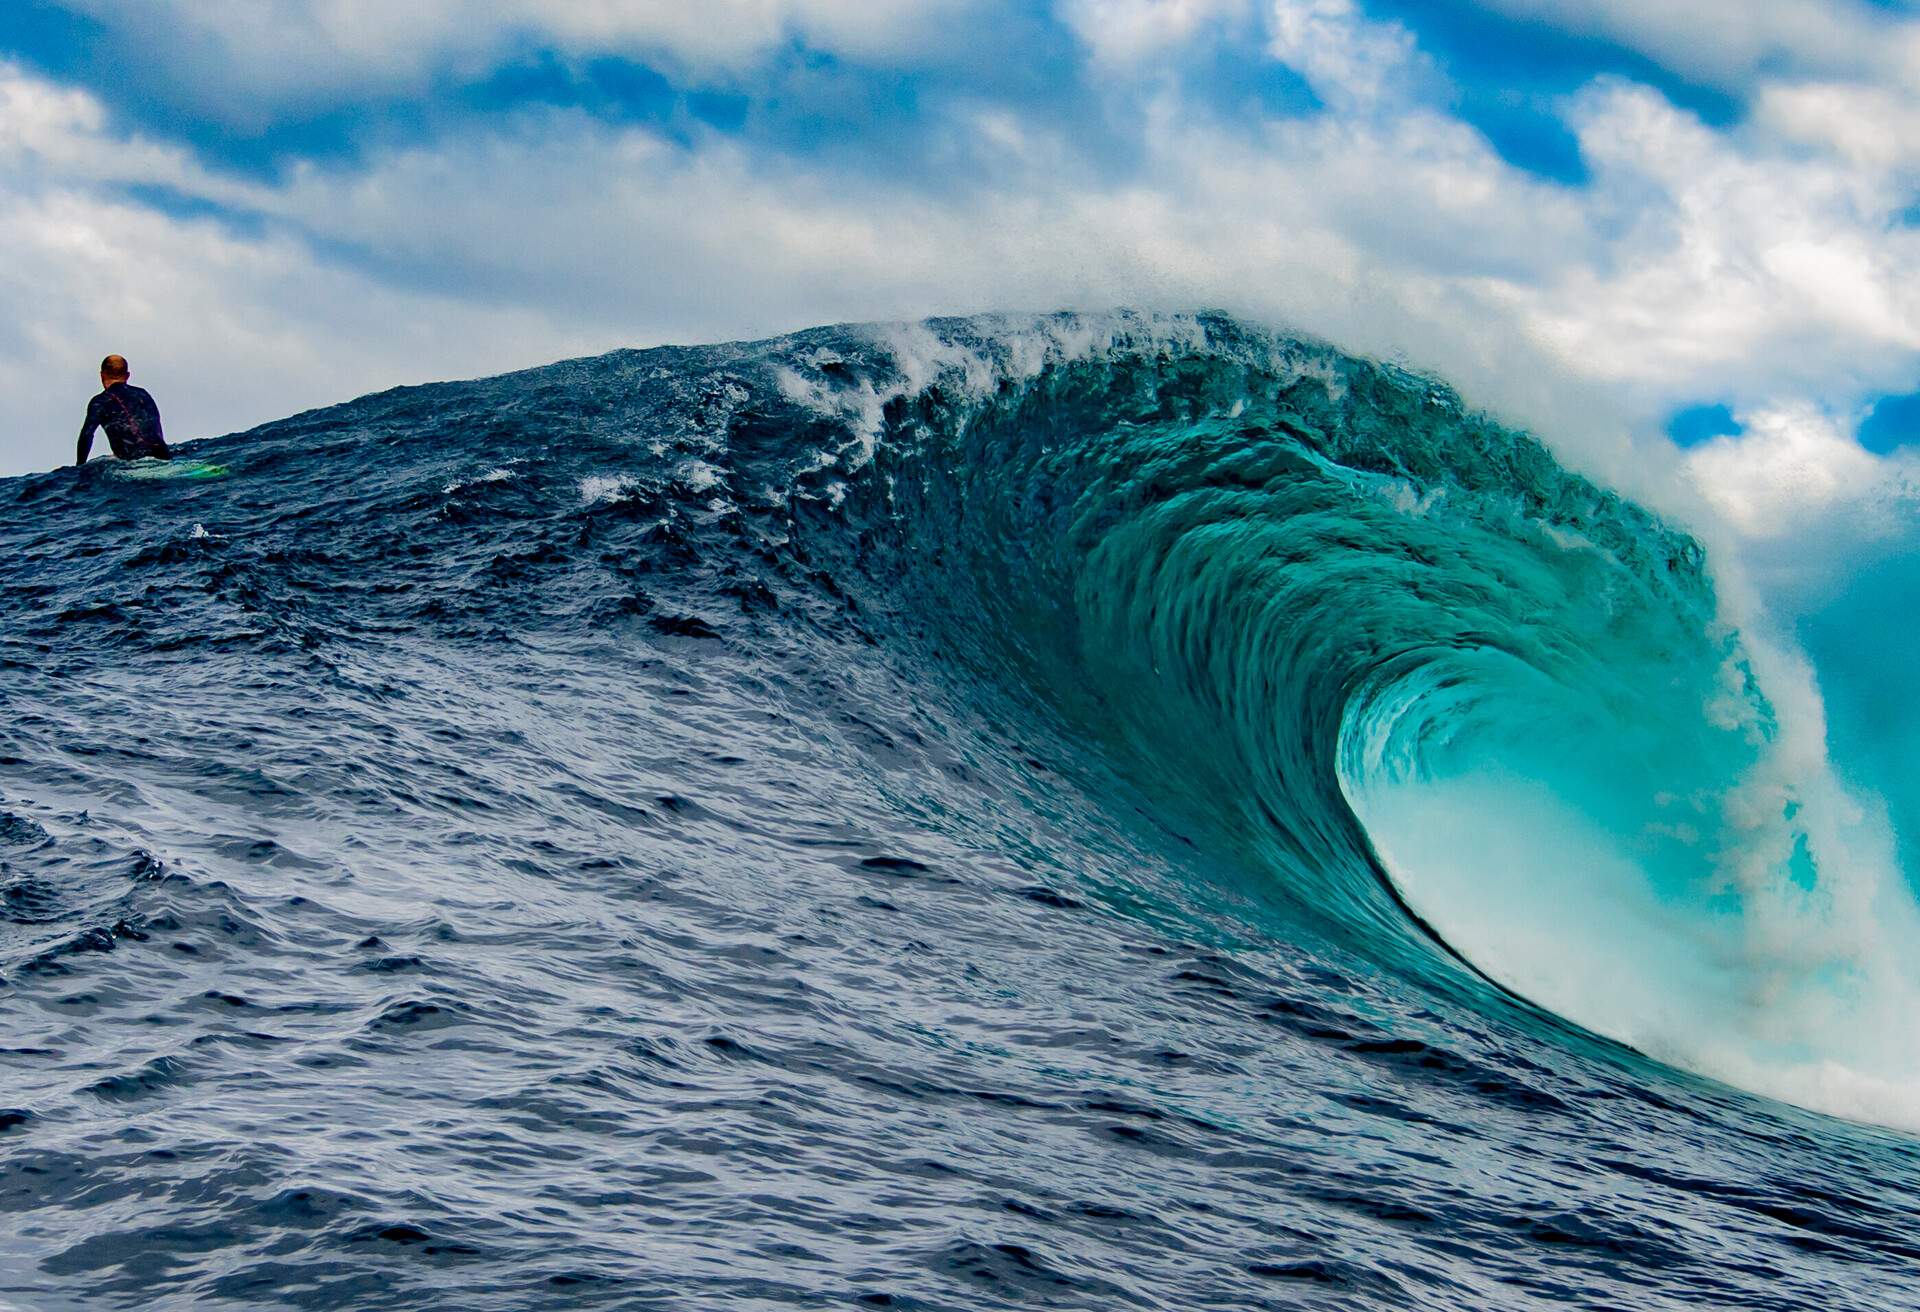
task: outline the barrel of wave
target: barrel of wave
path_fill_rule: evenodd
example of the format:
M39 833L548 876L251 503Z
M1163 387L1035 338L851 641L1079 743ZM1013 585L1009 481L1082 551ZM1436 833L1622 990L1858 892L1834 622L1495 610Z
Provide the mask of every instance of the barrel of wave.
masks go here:
M1477 656L1479 675L1404 688L1352 717L1343 732L1341 783L1385 868L1413 910L1490 978L1569 1020L1671 1064L1804 1106L1862 1120L1920 1129L1920 985L1907 950L1920 940L1920 910L1895 870L1888 830L1837 781L1824 753L1818 697L1802 663L1709 615L1692 644L1634 644L1619 630L1583 628L1566 636L1592 644L1590 661L1516 669L1508 658ZM1598 674L1623 681L1631 697L1588 684ZM1465 686L1483 713L1456 714Z

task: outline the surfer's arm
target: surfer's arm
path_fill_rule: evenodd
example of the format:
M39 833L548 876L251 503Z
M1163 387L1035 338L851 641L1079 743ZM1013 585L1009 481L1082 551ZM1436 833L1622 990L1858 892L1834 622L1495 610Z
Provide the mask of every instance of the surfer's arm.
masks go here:
M89 458L95 432L100 423L95 404L89 403L87 413L78 437L75 465L84 465Z

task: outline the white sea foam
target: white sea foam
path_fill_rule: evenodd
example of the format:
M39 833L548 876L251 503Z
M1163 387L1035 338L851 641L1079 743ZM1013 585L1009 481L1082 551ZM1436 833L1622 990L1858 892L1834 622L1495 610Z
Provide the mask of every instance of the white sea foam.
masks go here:
M521 459L509 460L505 465L491 468L470 478L453 480L444 486L443 494L452 495L469 486L497 483L508 481L516 476L515 466L525 462Z
M877 387L870 377L841 383L819 369L842 361L816 353L802 360L817 371L812 376L790 368L777 370L776 381L789 400L844 423L851 436L832 457L852 473L870 464L883 434L885 407L895 400L919 395L936 382L962 396L984 400L1003 382L1028 383L1048 368L1109 352L1123 340L1137 345L1196 348L1206 343L1206 327L1195 316L1116 311L1102 314L986 317L969 321L973 329L987 328L986 337L962 342L925 323L882 324L868 329L874 341L891 355L895 376Z
M700 459L694 459L685 463L679 470L679 477L683 484L691 490L697 492L707 491L719 487L724 479L724 471L712 464Z
M641 487L636 479L628 475L594 475L583 478L578 485L583 503L587 505L608 504L627 499Z

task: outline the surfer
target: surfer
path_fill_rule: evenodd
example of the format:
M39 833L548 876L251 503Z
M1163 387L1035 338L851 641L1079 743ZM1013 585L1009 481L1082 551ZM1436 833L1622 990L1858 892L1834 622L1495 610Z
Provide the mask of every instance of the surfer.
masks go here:
M100 374L103 390L90 401L77 444L76 465L84 465L90 456L95 430L103 427L114 456L124 460L145 458L172 459L165 440L157 404L147 391L129 383L130 369L124 357L112 353L101 361Z

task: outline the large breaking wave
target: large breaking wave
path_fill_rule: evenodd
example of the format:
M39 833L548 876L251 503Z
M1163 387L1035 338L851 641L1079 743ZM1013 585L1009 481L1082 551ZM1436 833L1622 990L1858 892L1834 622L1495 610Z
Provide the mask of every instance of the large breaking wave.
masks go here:
M611 1303L967 1306L1296 1306L1322 1285L1390 1306L1683 1302L1826 1307L1842 1284L1867 1306L1911 1301L1912 1145L1727 1087L1913 1127L1914 908L1877 803L1834 782L1810 672L1729 604L1697 542L1417 375L1219 317L1106 314L816 330L762 343L613 354L475 382L400 389L187 448L232 472L198 479L98 462L0 487L0 1167L0 1205L21 1220L0 1247L0 1291L132 1306L520 1307Z
M1206 317L946 324L880 334L874 355L804 354L779 368L787 396L844 424L851 435L794 485L835 512L815 535L853 534L867 569L881 543L898 614L943 617L942 632L1000 677L1103 742L1177 826L1198 826L1294 915L1428 981L1459 986L1461 965L1568 1020L1682 1065L1830 1111L1912 1123L1912 983L1899 962L1917 921L1881 836L1831 775L1805 671L1725 613L1700 546L1687 534L1560 465L1538 441L1472 412L1443 384L1391 367Z

